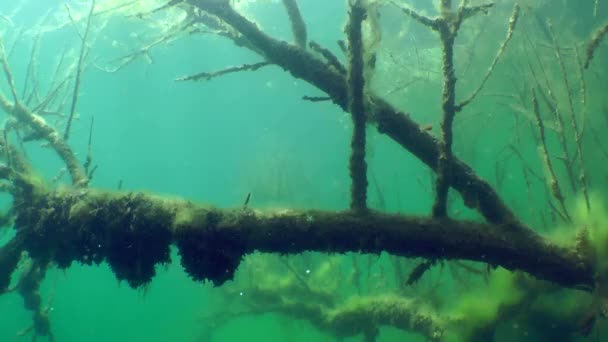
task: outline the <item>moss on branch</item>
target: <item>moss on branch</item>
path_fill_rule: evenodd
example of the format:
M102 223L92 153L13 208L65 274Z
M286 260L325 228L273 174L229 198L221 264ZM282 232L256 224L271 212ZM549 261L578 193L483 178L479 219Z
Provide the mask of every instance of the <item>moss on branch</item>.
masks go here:
M208 13L217 17L244 36L255 51L263 55L266 60L279 66L289 72L296 78L304 80L328 94L334 102L344 110L348 110L348 89L346 76L309 52L294 45L274 39L262 31L252 22L233 9L227 1L192 0L191 4ZM369 121L375 122L379 131L387 135L414 155L431 168L436 170L439 153L438 143L432 135L422 129L405 113L399 111L378 96L370 96L368 106ZM455 157L449 161L451 173L451 186L460 192L467 206L478 209L487 220L492 223L512 222L516 220L512 212L488 183L477 176L469 166Z
M169 247L173 242L178 248L182 264L188 274L195 280L209 280L219 285L232 277L243 255L256 251L290 254L311 251L339 253L347 252L378 253L384 251L399 256L474 260L528 272L537 277L555 282L563 286L593 288L592 261L574 248L561 247L547 241L532 231L515 225L493 225L463 221L442 220L369 212L363 215L352 212L297 211L293 210L254 211L249 209L224 210L193 204L183 200L162 198L141 193L126 193L118 194L88 190L48 192L35 197L28 203L15 203L15 224L22 247L36 260L43 262L53 261L60 267L67 267L75 261L87 264L97 264L106 260L118 278L127 280L131 286L137 287L150 281L155 274L155 265L170 262Z
M366 132L366 114L364 96L365 83L364 74L364 51L362 33L362 24L367 16L367 10L361 0L359 0L350 5L349 20L345 30L349 41L348 52L348 56L349 68L348 72L349 106L353 123L353 132L351 140L351 155L349 161L349 168L351 180L351 209L361 211L367 210L367 188L368 184L367 175L367 164L365 158Z

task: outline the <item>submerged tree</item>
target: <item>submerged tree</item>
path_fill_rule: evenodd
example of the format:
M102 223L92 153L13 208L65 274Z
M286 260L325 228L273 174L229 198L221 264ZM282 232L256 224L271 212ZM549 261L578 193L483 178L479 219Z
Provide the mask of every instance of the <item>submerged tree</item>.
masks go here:
M282 1L291 25L294 43L273 38L239 8L240 3L224 0L94 2L78 13L67 6L65 21L54 26L38 25L22 92L17 89L6 44L1 44L0 57L10 96L0 95L0 107L7 115L0 144L5 162L0 169L2 189L12 196L12 204L2 222L14 228L15 236L0 249L0 291L18 291L35 317L31 330L35 336L52 336L49 319L37 289L48 267L68 268L74 261L90 265L107 262L119 280L126 280L134 289L152 281L156 265L170 262L170 245L177 246L183 268L193 279L221 285L233 278L244 257L257 251L287 255L312 251L336 253L390 253L394 288L378 293L371 284L375 266L370 258L365 271L362 256L352 255L352 276L339 278L329 287L326 282L338 268L332 259L308 261L319 264L317 278L304 277L293 265L305 259L248 257L248 263L260 263L259 269L284 269L273 278L254 274L237 276L252 294L244 306L211 314L208 333L234 317L272 312L307 320L319 329L340 338L362 334L367 342L377 339L381 325L416 332L431 340L491 340L502 323L516 320L538 331L542 339L573 334L589 335L606 310L608 222L599 196L593 197L591 183L599 190L603 169L588 156L603 158L588 148L591 143L604 152L598 121L601 99L592 98L586 82L605 35L605 25L592 36L583 57L578 41L567 47L562 42L568 30L557 30L535 10L511 3L501 43L474 86L459 81L457 45L461 36L470 53L477 49L483 29L466 25L483 17L497 17L507 8L494 3L437 1L436 8L416 9L406 2L350 0L343 41L339 42L344 58L311 39L297 1ZM187 200L140 193L99 190L90 185L96 171L92 151L94 124L91 120L85 161L79 160L68 141L76 112L81 80L89 65L114 74L141 57L150 58L151 49L199 34L212 34L232 40L240 48L251 50L261 58L261 62L180 77L177 81L199 81L275 65L324 92L324 96L304 96L307 101L330 101L348 113L352 119L349 170L351 180L350 209L343 211L256 209L248 194L242 207L230 210L194 204ZM441 89L441 115L439 135L390 103L406 89L400 86L382 96L376 84L384 66L397 74L421 68L398 64L395 54L383 48L382 31L391 30L380 15L399 9L412 31L426 28L439 38L439 52L428 56L438 60ZM374 191L381 204L384 194L366 160L369 126L401 146L435 172L433 213L427 217L391 213L371 207L369 192ZM514 114L515 127L509 143L495 160L486 160L497 174L494 187L454 153L454 126L474 103L489 100ZM106 67L89 58L94 41L110 18L123 16L155 26L158 36ZM37 42L44 30L52 30L72 24L80 39L74 64L67 66L68 54L62 56L45 94L33 66L38 64ZM71 179L71 186L59 186L35 173L23 144L41 140L57 153ZM449 281L464 285L471 276L483 290L469 288L448 309L434 303L436 286L424 295L413 288L435 266ZM530 218L522 220L497 193L511 158L525 181L521 191L529 201ZM501 63L509 65L515 84L500 88L501 93L485 92ZM457 190L466 207L479 213L483 220L462 220L450 214L454 200L448 189ZM540 228L570 226L562 238L539 234ZM361 296L342 299L339 288L353 286ZM30 260L17 281L10 281L23 259ZM597 65L593 81L605 80L605 69ZM539 166L531 166L536 147L540 146ZM399 257L424 259L413 266ZM563 297L580 304L564 308ZM576 208L576 197L582 197L585 209ZM230 284L222 286L228 295L232 290ZM170 21L156 17L166 13ZM532 205L533 197L544 205ZM410 84L421 77L415 73ZM545 5L547 11L559 5Z

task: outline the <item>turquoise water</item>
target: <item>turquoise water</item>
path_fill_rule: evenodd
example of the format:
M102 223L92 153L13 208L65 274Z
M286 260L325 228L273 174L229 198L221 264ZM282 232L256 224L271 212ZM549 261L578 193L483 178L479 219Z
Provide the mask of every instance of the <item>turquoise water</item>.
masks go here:
M352 117L330 102L304 102L302 96L326 96L320 90L276 66L222 76L208 81L178 82L179 77L262 61L261 56L214 33L181 34L154 47L113 73L125 57L157 40L183 17L185 5L137 17L166 3L162 1L141 1L133 5L93 17L74 121L69 143L81 161L85 159L91 121L94 117L92 147L93 165L98 165L89 187L110 190L139 191L182 198L223 208L240 208L251 193L251 208L270 210L286 208L335 211L348 209L350 198L349 158ZM39 289L55 341L362 341L361 334L338 339L330 329L323 329L297 311L316 300L314 295L332 298L324 314L334 313L358 298L414 299L414 306L444 317L466 311L472 321L493 315L487 307L459 304L498 298L506 303L524 301L506 270L488 271L485 263L445 261L434 266L412 287L403 282L421 259L396 258L389 255L330 255L311 252L296 256L253 254L243 259L234 280L220 286L192 281L179 265L177 252L172 250L172 264L157 267L157 275L145 288L134 289L116 280L108 265L86 266L75 264L64 270L51 267ZM552 85L558 105L567 116L567 93L573 94L578 124L587 128L582 139L585 165L594 213L605 218L607 140L608 110L606 100L608 43L604 40L585 74L585 107L573 46L582 55L594 31L608 21L608 1L599 1L596 16L593 1L525 1L520 1L521 13L513 38L478 98L455 117L454 153L492 185L519 219L540 232L556 234L577 225L563 223L547 203L556 203L549 193L546 168L539 154L538 136L530 102L533 69L543 86ZM377 1L378 24L365 39L381 33L380 42L366 45L376 51L376 68L368 71L368 91L387 100L438 138L441 118L441 54L438 35L411 19L387 1ZM90 2L67 2L76 24L70 22L64 1L11 0L0 3L0 32L18 93L30 94L33 80L25 81L34 43L38 39L32 72L42 95L50 89L60 57L67 50L65 64L57 70L64 76L74 69L81 44L75 25L82 35ZM412 215L429 215L434 199L434 173L413 155L371 126L367 129L368 205L375 210ZM545 288L528 303L496 321L494 340L601 340L608 332L600 319L586 338L581 335L581 321L600 299L582 291ZM514 1L502 0L488 12L466 20L454 45L458 100L464 98L477 87L505 36ZM310 39L331 50L343 63L346 59L335 41L346 39L343 30L347 17L347 1L298 0ZM234 6L274 38L292 41L290 24L281 1L235 1ZM32 315L16 292L0 295L0 341L31 340L32 332L17 336L32 324ZM547 141L571 214L581 212L582 189L571 191L561 159L559 133L551 112L544 107L542 115L549 132ZM54 182L65 164L38 141L26 143L27 156L37 173L56 186L70 184L67 173ZM426 337L394 324L381 326L375 341L424 341ZM54 107L64 116L46 116L46 122L63 131L74 85L71 80ZM571 89L566 89L545 24L549 18L563 49ZM480 214L467 208L454 190L448 198L451 218L484 220ZM430 16L437 14L433 1L402 1ZM444 340L466 340L456 327L447 326ZM569 153L576 155L572 128L566 119ZM0 246L14 235L10 227L0 228ZM112 8L121 1L97 1L96 8ZM1 94L12 101L10 90L2 75ZM4 209L10 207L10 197L2 197ZM573 168L579 173L580 161L573 161Z

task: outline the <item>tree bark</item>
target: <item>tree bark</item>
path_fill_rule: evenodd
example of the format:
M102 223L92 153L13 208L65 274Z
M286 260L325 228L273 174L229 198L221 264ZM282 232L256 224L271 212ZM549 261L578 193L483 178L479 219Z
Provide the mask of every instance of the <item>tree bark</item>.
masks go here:
M155 264L170 262L169 245L177 245L184 269L194 280L212 280L216 285L231 279L243 256L256 251L286 254L314 251L334 253L354 252L369 253L387 252L398 256L474 260L514 270L523 270L538 278L548 280L566 287L593 288L592 262L574 248L560 247L546 240L531 230L510 224L496 225L472 222L386 214L372 211L368 213L284 210L262 211L243 209L226 210L196 205L184 200L163 198L140 193L112 193L75 191L52 192L36 196L30 203L19 203L16 207L16 222L17 236L32 258L42 262L54 261L61 267L67 267L74 261L90 264L107 260L118 279L126 279L134 288L152 280Z
M348 112L348 90L346 76L305 50L292 44L272 38L259 29L255 24L237 12L225 0L190 0L191 4L206 12L216 16L232 27L245 37L251 45L255 47L255 51L262 53L266 59L289 72L296 78L304 80L328 94L334 102ZM368 119L375 123L379 132L386 134L436 172L439 153L438 141L431 135L422 129L406 114L399 111L378 96L368 96L369 115ZM451 186L460 192L467 206L478 210L490 223L501 223L517 221L515 216L489 184L477 176L469 166L456 158L452 158L448 167L452 173L451 178Z

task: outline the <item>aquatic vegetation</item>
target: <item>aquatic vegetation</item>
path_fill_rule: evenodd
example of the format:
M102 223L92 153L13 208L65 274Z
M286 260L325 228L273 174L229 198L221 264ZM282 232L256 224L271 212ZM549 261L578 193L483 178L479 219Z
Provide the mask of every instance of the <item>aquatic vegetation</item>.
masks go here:
M0 108L6 116L0 140L0 189L13 200L0 223L11 224L15 234L0 250L0 293L18 293L33 316L33 325L21 333L54 338L48 306L42 305L41 284L49 268L69 269L75 262L88 266L106 263L117 279L139 289L150 284L157 275L158 266L171 263L173 246L183 270L192 280L215 284L220 304L208 310L205 338L211 339L217 329L238 317L271 313L303 321L335 339L361 336L367 341L380 340L385 326L417 334L431 341L488 341L502 334L547 340L555 336L586 337L596 332L608 305L608 217L604 189L605 166L588 140L592 132L598 146L606 143L597 115L604 104L600 85L606 81L606 71L594 56L601 55L606 25L583 36L555 20L543 20L537 12L561 6L554 2L436 1L432 3L350 0L344 9L347 19L335 48L307 25L306 3L290 0L259 3L223 0L143 1L100 0L55 10L26 30L16 31L22 1L12 13L2 15L0 57L6 83L0 91ZM260 209L250 188L238 196L238 206L230 209L196 203L194 199L156 195L142 190L114 191L96 188L98 155L109 141L95 141L93 113L84 128L76 119L87 88L87 77L115 77L138 65L139 57L152 61L151 52L162 49L164 59L179 43L190 58L203 35L212 48L203 53L214 54L218 38L226 39L258 60L213 71L199 71L174 79L188 88L244 71L257 75L276 66L322 93L302 96L312 107L329 100L352 118L352 131L335 141L350 141L343 175L351 184L349 204L340 211L302 208ZM376 170L412 170L420 166L401 162L402 155L382 156L384 150L369 152L368 129L374 129L421 163L435 184L423 193L406 188L408 200L431 198L430 216L414 216L397 204L398 212L386 213L387 201L401 201L391 182L378 182ZM423 29L436 41L424 43L438 69L407 74L408 67L395 55L420 55L417 46L399 46ZM68 29L78 42L54 63L42 64L38 44L51 33L64 34ZM170 147L160 154L135 139L129 142L150 153L158 164L175 162L170 158L181 149L196 149L207 170L222 162L220 143L200 154L197 146ZM228 107L208 108L206 104L181 98L181 91L155 99L171 103L163 119L187 109L220 117ZM259 188L280 188L284 181L270 174L268 163L260 162L256 172L249 164L238 173L257 178ZM289 40L277 39L256 6L268 6L268 11L281 10ZM205 134L227 135L242 145L255 144L256 136L240 139L237 119L223 133L213 120ZM32 142L40 142L53 151L64 170L54 177ZM392 73L425 81L421 89L404 92ZM416 107L417 95L432 90L438 102L434 108ZM33 41L23 66L14 55L23 37ZM271 107L281 89L246 113L253 116ZM188 128L203 136L189 116L178 129L183 136ZM471 111L490 118L490 129L480 128ZM374 187L379 209L373 211L368 202L370 184ZM180 176L159 172L151 187ZM183 179L189 188L207 176L204 172ZM403 28L389 23L411 20L406 35L394 35ZM421 122L404 108L430 112ZM137 108L127 100L119 110L122 116ZM133 130L138 130L155 117L146 113ZM230 98L229 102L255 102L259 92L249 98ZM450 213L465 210L475 219L464 220ZM314 131L301 138L303 145L317 138ZM587 43L585 61L578 51L581 41ZM408 181L417 177L415 172L395 175ZM169 132L163 131L158 140L170 145ZM119 120L101 129L118 129L124 122ZM114 24L121 35L116 39L108 32ZM387 97L375 90L396 87ZM472 136L493 140L470 144ZM308 184L283 195L307 191ZM65 185L60 179L63 171L71 177ZM117 96L131 99L132 88ZM330 258L309 252L336 253ZM598 14L598 0L588 12ZM394 55L386 50L387 44L398 50ZM122 57L106 58L122 49ZM94 93L105 103L110 96ZM112 20L126 21L124 28ZM495 183L485 178L494 173Z

